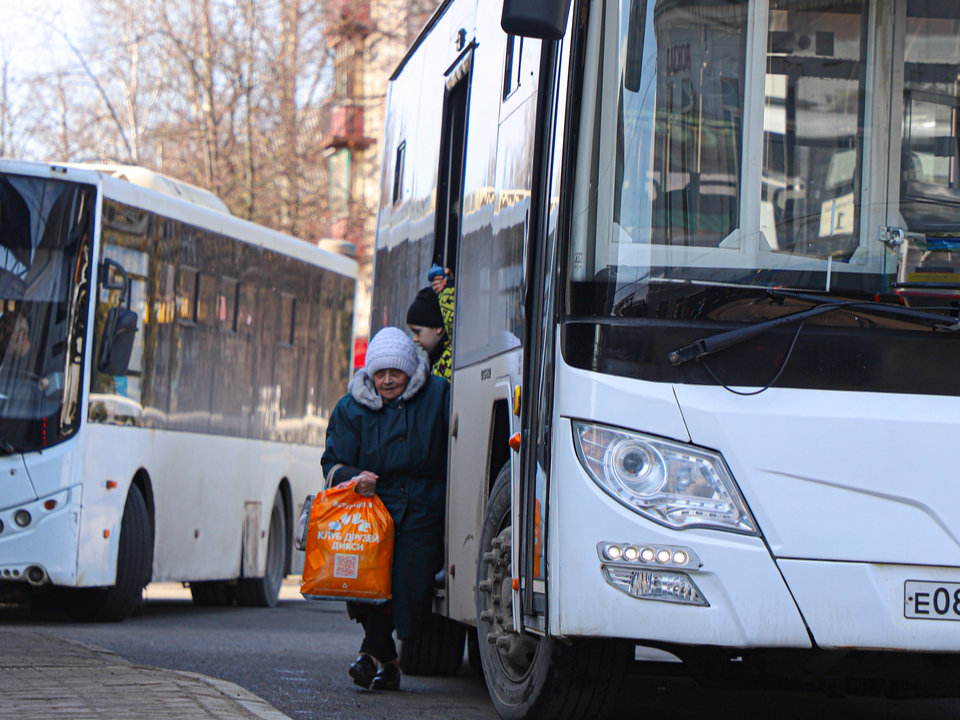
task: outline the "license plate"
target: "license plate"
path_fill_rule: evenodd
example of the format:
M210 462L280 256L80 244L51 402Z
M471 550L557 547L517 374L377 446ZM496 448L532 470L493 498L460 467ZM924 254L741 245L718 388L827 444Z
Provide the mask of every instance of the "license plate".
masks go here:
M944 620L960 621L960 583L952 583L925 581L910 581L904 583L904 616L909 619Z

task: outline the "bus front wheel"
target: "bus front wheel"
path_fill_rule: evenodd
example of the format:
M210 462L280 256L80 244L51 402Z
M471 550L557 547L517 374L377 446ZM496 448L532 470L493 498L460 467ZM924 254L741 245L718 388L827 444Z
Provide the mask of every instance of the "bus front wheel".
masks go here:
M236 595L238 604L242 606L265 607L274 607L278 604L279 593L285 573L286 560L290 551L290 534L287 529L286 514L282 496L279 490L275 496L269 525L265 573L263 578L241 578L237 586Z
M549 636L541 637L523 632L513 626L511 562L514 543L511 522L510 466L508 462L500 472L490 496L482 532L477 568L477 625L479 654L488 689L498 713L509 720L569 720L606 717L616 701L621 682L632 657L633 643L617 640L574 639L565 643Z
M153 553L150 520L144 498L136 485L131 485L125 503L118 544L116 584L107 588L81 588L72 593L67 611L74 620L97 621L120 621L131 615L142 599L142 591L151 578Z

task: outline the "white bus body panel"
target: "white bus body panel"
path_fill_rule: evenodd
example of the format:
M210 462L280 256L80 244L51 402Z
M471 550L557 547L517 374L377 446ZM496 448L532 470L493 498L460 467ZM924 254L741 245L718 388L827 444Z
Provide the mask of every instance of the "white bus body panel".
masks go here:
M172 431L90 424L86 430L91 447L110 448L110 452L87 453L83 473L89 484L81 531L82 561L78 572L83 585L110 585L116 580L116 549L104 540L104 530L109 530L110 540L118 536L124 503L131 479L142 468L149 475L154 496L156 524L153 581L216 580L240 577L241 548L245 503L260 502L260 528L255 577L265 572L267 533L274 498L282 478L287 477L291 487L294 517L305 494L316 491L322 483L320 465L321 448ZM106 490L106 480L118 481L117 489Z
M960 623L905 618L905 582L911 580L945 584L960 583L957 531L960 508L960 485L944 475L942 454L904 452L905 447L946 447L960 409L960 400L941 398L772 389L756 397L739 397L717 387L665 385L571 369L561 361L548 537L548 600L550 632L573 636L614 636L679 643L745 647L808 647L810 635L819 647L945 652L960 646ZM674 530L645 519L612 499L590 479L576 456L569 418L578 418L682 440L687 429L692 443L721 452L757 520L764 539L711 530ZM599 541L690 547L704 563L701 571L688 573L711 606L706 608L637 600L609 586L602 577L596 546Z
M563 417L556 427L552 491L550 502L548 600L550 633L562 636L624 637L639 640L733 647L772 647L809 648L811 644L802 619L777 567L760 538L703 530L674 531L639 516L613 500L588 477L575 454L570 421ZM603 541L627 542L642 545L661 544L691 548L703 562L702 571L689 573L711 606L702 607L638 600L607 584L602 574L596 545ZM577 406L577 392L567 385L563 405L569 408ZM641 402L631 403L639 417L645 413ZM597 421L609 422L602 408ZM622 405L633 400L624 392Z
M21 455L15 454L0 457L0 511L5 510L36 499L38 496L27 472Z
M913 565L960 566L960 478L947 456L960 432L960 398L819 391L772 388L755 397L739 397L719 387L678 385L675 389L692 442L722 452L775 557Z
M960 645L960 623L933 619L909 619L905 617L904 582L914 580L948 583L960 583L960 569L879 564L781 560L778 564L819 647L826 648L896 649L900 650L956 653ZM951 596L948 604L953 605L955 599Z
M44 569L52 582L59 585L77 585L78 538L82 498L82 486L77 485L21 505L9 512L0 511L5 528L0 544L0 580L22 580L28 567L38 566ZM24 509L31 514L33 521L29 527L20 529L13 520L14 511ZM54 510L47 510L43 503L53 498L58 502Z
M497 474L500 468L489 468L488 440L491 436L491 412L496 401L507 402L511 435L518 430L520 424L512 409L513 387L520 381L522 354L517 350L496 356L480 363L454 372L451 407L453 414L450 423L456 425L457 436L451 439L449 469L454 482L448 482L447 510L448 613L450 618L471 624L476 624L476 601L474 591L477 579L477 565L480 539L475 529L483 525L488 489L488 478Z

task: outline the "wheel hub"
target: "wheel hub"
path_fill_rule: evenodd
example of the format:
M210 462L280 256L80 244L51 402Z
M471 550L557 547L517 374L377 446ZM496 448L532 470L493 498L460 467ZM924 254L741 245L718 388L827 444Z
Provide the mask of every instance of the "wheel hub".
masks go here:
M485 577L479 586L483 599L483 609L479 620L489 623L490 629L486 636L486 641L496 646L497 656L503 670L513 681L520 681L529 672L539 644L538 638L518 632L513 623L513 603L512 580L510 574L512 550L512 530L507 526L491 543L491 550L484 554Z

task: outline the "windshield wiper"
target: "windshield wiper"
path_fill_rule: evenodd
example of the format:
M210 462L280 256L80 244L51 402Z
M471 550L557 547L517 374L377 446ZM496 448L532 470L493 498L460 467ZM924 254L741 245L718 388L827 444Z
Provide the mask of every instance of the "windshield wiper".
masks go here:
M788 297L818 303L816 307L704 338L669 353L668 360L674 366L679 366L691 360L696 360L738 344L778 326L804 321L809 318L837 310L858 309L866 313L885 315L929 326L937 330L953 332L960 329L960 321L953 316L870 301L845 301L800 293L774 290L768 293L774 297Z

